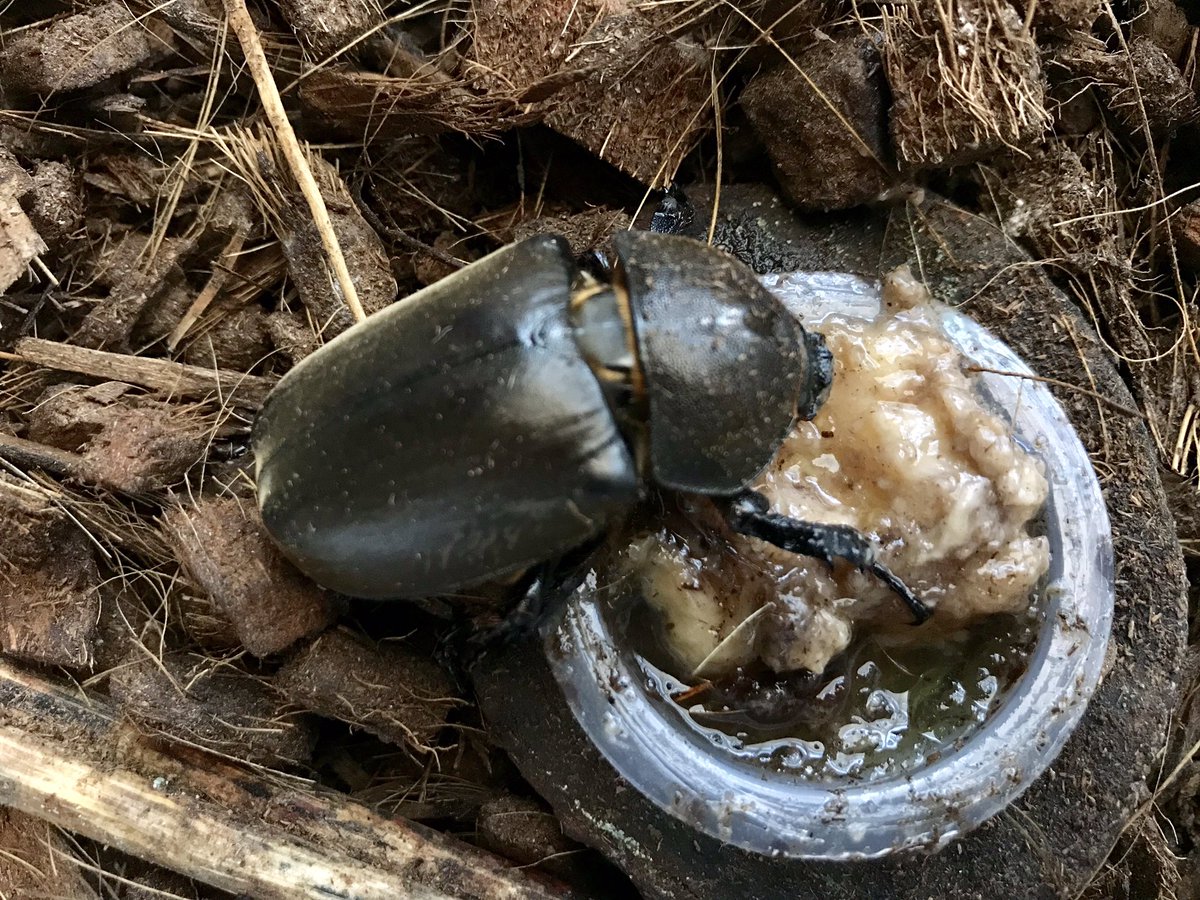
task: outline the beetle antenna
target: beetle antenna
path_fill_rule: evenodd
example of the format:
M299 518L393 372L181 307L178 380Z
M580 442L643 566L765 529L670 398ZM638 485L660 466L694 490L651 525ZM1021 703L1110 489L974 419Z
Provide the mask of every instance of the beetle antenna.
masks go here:
M730 504L728 518L733 529L739 533L763 540L789 552L819 559L830 565L837 559L843 559L862 571L870 572L898 595L909 608L917 625L926 621L933 612L888 567L878 560L876 549L870 540L857 529L847 525L809 522L769 512L769 502L760 492L746 491Z

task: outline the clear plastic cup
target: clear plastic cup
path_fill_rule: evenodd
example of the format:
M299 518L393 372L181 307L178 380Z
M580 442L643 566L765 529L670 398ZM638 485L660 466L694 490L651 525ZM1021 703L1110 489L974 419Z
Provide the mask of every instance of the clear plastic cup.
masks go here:
M1087 455L1066 416L1042 381L981 373L980 384L992 408L1007 416L1018 438L1044 462L1050 490L1045 519L1051 554L1041 627L1026 670L987 719L955 749L922 768L874 780L817 781L747 763L727 751L728 736L687 723L650 668L631 649L619 646L591 583L585 582L572 596L560 622L547 637L553 671L580 726L621 776L659 807L693 827L720 840L763 855L832 860L867 859L909 849L934 850L983 823L1017 798L1055 759L1080 718L1101 677L1113 611L1113 568L1109 522L1099 485ZM816 322L830 312L873 317L880 308L879 284L841 273L792 273L765 276L762 281L800 318ZM944 307L941 314L945 333L966 357L985 369L1033 374L1011 350L968 317Z

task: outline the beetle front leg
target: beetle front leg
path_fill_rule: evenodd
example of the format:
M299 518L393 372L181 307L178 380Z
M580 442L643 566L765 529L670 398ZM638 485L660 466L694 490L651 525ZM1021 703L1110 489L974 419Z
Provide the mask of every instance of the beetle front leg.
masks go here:
M917 625L930 618L931 610L888 567L878 560L876 548L866 536L852 526L809 522L769 512L769 502L761 493L747 491L730 502L728 514L730 525L739 533L763 540L789 552L819 559L831 566L834 559L843 559L862 571L870 572L897 594L909 608Z

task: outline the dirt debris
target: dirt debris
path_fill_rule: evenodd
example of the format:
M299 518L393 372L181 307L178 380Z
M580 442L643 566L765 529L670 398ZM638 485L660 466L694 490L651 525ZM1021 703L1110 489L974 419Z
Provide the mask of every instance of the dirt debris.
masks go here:
M1169 135L1181 126L1200 119L1200 106L1193 88L1166 51L1148 37L1134 37L1128 44L1128 52L1110 52L1103 45L1077 44L1059 57L1060 64L1070 69L1084 84L1093 84L1106 103L1107 107L1128 130L1136 132L1145 126L1155 135Z
M202 367L226 369L231 371L248 372L258 369L275 348L268 323L268 315L259 305L237 307L230 311L222 310L216 313L211 324L201 328L189 340L183 352L183 359L186 363Z
M268 537L255 509L234 499L203 499L192 505L178 505L162 518L163 535L176 550L184 569L195 584L208 593L223 616L232 623L247 651L262 658L283 651L298 641L319 633L336 618L337 605L333 597L304 577L285 560Z
M96 86L106 79L151 64L174 50L173 32L155 20L136 17L126 2L112 1L21 34L0 51L0 82L8 89L42 96Z
M537 217L520 222L510 230L502 230L499 235L507 241L518 241L537 234L552 233L560 235L568 241L573 255L580 258L596 250L612 258L610 238L616 232L630 227L631 218L624 210L605 208L594 208L580 212L547 210Z
M424 655L397 643L374 644L343 629L335 629L319 637L285 663L277 675L277 687L296 704L317 713L345 721L393 744L421 752L432 750L451 710L463 704L446 672Z
M1102 0L1031 0L1016 4L1023 16L1028 16L1032 8L1033 25L1043 28L1069 31L1086 31L1101 16L1103 5Z
M1194 201L1180 208L1178 214L1177 247L1180 263L1194 272L1200 272L1200 201Z
M73 856L68 838L55 827L24 813L0 807L0 845L4 851L0 856L0 896L14 898L54 897L69 900L95 900L98 896L87 883L80 868L71 864Z
M1171 0L1141 0L1140 4L1141 10L1132 21L1131 32L1136 38L1146 38L1162 49L1170 60L1175 63L1183 62L1184 52L1191 39L1192 29L1185 10Z
M849 208L876 199L891 182L885 91L878 50L872 40L862 37L847 37L821 43L795 57L795 65L784 64L753 79L739 101L772 161L774 171L785 196L800 208L826 210Z
M0 552L0 649L17 658L41 664L81 668L89 666L93 657L93 644L100 601L100 576L90 539L72 519L42 491L0 473L0 532L5 536Z
M193 237L155 242L149 235L131 234L121 243L110 264L107 277L112 286L109 295L94 306L81 323L72 340L83 347L131 352L134 346L134 332L143 319L153 314L155 305L181 296L185 288L186 275L183 267L197 247L197 239ZM181 301L177 299L175 305L180 307Z
M523 865L539 866L568 878L571 874L570 856L582 850L582 846L564 834L558 819L542 802L531 798L506 795L488 801L480 808L477 820L478 837L482 845Z
M118 382L106 382L96 386L60 385L53 387L38 402L29 417L28 436L31 440L82 455L79 478L110 490L133 495L151 494L174 485L203 458L213 429L198 407L166 402L130 393L132 386Z
M109 692L133 719L173 737L225 754L268 766L295 766L310 759L316 736L311 717L292 711L265 678L257 678L231 664L223 664L206 657L182 653L169 654L157 660L141 647L109 674Z
M32 175L32 185L28 211L31 220L44 240L56 251L61 252L68 248L84 226L84 201L81 178L78 169L67 161L42 160L35 165Z
M1023 148L1038 141L1050 125L1038 47L1016 10L1004 0L950 0L946 4L902 5L884 16L883 65L893 97L890 118L891 138L896 155L903 166L948 166L979 159L1007 148Z

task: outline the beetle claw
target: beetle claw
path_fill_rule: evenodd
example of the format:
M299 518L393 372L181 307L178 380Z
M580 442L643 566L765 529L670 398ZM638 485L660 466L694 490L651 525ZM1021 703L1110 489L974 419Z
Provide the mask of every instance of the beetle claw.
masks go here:
M748 491L733 500L729 508L728 519L736 532L764 540L789 552L819 559L832 569L834 560L843 559L863 572L869 572L894 591L910 610L916 625L923 624L933 613L888 567L878 560L876 549L867 537L855 528L845 525L810 522L768 512L769 502L760 492Z

